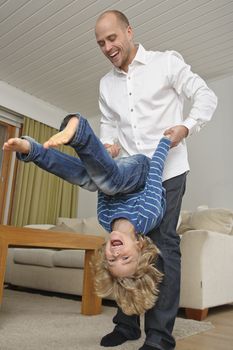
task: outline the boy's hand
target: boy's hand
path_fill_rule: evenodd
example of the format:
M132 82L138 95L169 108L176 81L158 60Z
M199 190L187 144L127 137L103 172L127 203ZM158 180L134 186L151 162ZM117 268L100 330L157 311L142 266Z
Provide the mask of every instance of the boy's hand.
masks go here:
M165 129L164 135L167 136L169 135L170 137L171 143L172 141L171 147L174 147L178 145L183 139L187 137L189 132L188 128L182 125L179 125L172 127L166 130Z
M105 143L104 146L111 156L113 158L117 157L119 155L121 147L120 149L120 146L117 144L111 144Z

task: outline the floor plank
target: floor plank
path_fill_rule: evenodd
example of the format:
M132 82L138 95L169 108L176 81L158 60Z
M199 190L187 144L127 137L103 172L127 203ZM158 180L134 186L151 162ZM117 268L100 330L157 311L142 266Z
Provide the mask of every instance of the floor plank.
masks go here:
M209 309L209 313L205 321L210 321L214 326L214 328L206 332L200 333L196 335L179 340L177 342L176 350L233 350L233 304Z

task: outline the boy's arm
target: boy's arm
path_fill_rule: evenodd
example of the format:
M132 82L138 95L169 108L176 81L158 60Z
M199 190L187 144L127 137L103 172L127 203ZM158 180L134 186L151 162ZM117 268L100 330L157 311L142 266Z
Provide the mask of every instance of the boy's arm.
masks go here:
M138 221L141 232L145 234L149 232L153 228L157 226L161 220L164 214L165 208L165 193L162 184L162 175L166 158L172 143L170 139L166 138L162 138L159 143L155 151L151 160L150 167L146 182L144 189L140 194L138 206Z

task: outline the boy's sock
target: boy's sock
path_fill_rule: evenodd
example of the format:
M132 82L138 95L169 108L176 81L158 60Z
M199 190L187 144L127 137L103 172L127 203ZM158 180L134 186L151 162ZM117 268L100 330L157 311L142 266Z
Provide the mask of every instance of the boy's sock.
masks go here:
M106 347L112 347L120 345L124 343L129 340L135 340L140 338L140 334L139 336L132 339L127 338L125 335L117 330L114 329L112 332L104 336L101 340L100 345Z

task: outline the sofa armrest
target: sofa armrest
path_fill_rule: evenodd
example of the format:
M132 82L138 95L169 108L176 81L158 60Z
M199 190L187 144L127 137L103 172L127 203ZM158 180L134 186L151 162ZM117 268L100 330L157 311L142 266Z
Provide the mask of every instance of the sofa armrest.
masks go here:
M233 280L231 277L233 274L233 236L205 230L191 230L193 231L188 231L181 237L181 252L182 256L181 263L181 291L180 306L183 307L202 309L218 305L229 303L233 301Z

